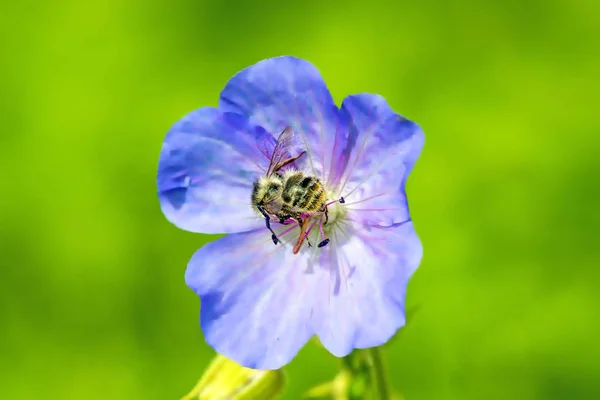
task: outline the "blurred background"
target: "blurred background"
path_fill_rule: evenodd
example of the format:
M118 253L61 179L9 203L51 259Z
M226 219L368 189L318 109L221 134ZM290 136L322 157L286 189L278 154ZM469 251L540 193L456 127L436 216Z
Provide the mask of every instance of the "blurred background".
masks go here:
M155 180L159 151L166 131L179 117L201 106L216 105L220 90L234 73L264 58L289 53L309 60L319 68L337 102L353 92L381 93L396 111L421 124L427 137L424 151L407 185L414 223L424 244L424 260L408 288L408 306L412 311L408 325L385 349L390 375L406 399L600 399L599 292L600 265L598 196L600 186L599 135L600 7L596 1L464 1L459 5L429 0L405 4L394 2L280 2L108 0L97 4L76 1L24 2L2 2L0 33L0 109L2 126L0 136L0 325L0 399L178 399L190 390L214 354L204 341L198 324L199 300L182 280L187 261L196 249L214 238L181 231L166 221L157 202ZM311 344L286 368L291 380L285 399L292 399L336 373L336 359Z

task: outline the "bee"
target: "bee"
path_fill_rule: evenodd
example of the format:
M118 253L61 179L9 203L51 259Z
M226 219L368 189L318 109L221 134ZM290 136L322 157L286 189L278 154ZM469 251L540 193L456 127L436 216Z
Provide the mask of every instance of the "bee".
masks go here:
M322 225L327 223L327 206L338 201L343 202L343 198L327 204L327 196L324 186L317 177L309 175L293 168L282 172L282 168L292 163L304 155L307 151L302 151L298 155L291 157L289 151L294 135L292 127L286 127L279 136L275 145L266 174L254 183L251 199L252 206L258 214L265 218L266 226L272 234L271 238L276 246L280 241L270 225L272 219L284 225L297 223L300 228L300 234L292 252L297 255L305 239L311 247L311 244L307 237L317 220L309 227L310 220L314 217L319 217L322 240L317 247L323 247L329 243L329 239L324 236ZM282 235L290 230L286 230Z

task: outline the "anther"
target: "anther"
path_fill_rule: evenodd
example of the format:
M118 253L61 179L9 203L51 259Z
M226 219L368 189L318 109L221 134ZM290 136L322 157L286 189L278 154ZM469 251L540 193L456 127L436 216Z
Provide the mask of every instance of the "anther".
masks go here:
M271 237L274 244L277 245L279 241L279 240L274 233L273 235L272 233L272 237Z
M328 206L338 202L341 204L343 204L345 203L345 199L342 197L340 197L340 199L329 202L325 204L325 208L329 207Z
M319 249L320 248L326 246L330 241L330 239L328 238L324 240L318 244Z

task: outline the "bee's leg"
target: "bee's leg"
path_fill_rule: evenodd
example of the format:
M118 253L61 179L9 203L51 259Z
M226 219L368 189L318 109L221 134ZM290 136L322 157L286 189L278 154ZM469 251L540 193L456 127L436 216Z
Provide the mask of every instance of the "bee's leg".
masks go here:
M290 227L282 232L280 232L278 237L280 238L290 232L296 229L299 225L294 225ZM295 219L294 221L293 219L293 223L296 223Z
M257 206L257 207L261 213L262 213L265 218L266 222L266 227L271 231L272 235L271 239L275 245L279 242L279 240L276 235L274 231L272 229L270 225L270 217L266 212L262 206L258 205Z
M307 241L309 247L312 247L312 245L308 237L311 231L315 225L317 221L314 221L310 227L308 229L305 235L305 237Z
M297 220L301 221L301 230L297 241L293 248L293 254L297 254L300 250L301 246L305 239L305 233L308 225L309 219L307 218L303 220L299 216Z
M312 245L309 239L308 238L308 233L309 235L311 228L312 230L312 226L311 226L307 229L306 233L302 233L301 231L301 236L303 236L303 239L301 240L306 240L308 244L309 247L312 247ZM301 218L298 218L300 226L302 227L303 226L303 222ZM306 221L308 222L308 218Z
M322 224L326 225L328 221L328 210L326 206L325 209L324 213L325 217L325 222Z
M330 239L325 237L325 235L323 229L323 220L321 217L319 221L320 222L319 229L320 227L320 232L322 239L322 240L318 245L319 248L326 246L330 241Z

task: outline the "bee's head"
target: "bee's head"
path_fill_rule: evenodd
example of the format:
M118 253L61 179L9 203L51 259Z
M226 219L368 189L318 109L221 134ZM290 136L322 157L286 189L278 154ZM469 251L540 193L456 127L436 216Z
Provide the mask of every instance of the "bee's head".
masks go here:
M276 214L281 211L283 204L281 200L281 192L283 188L281 180L277 177L263 177L254 183L251 199L252 206L259 215L263 215L259 212L258 206L263 207L269 214Z

